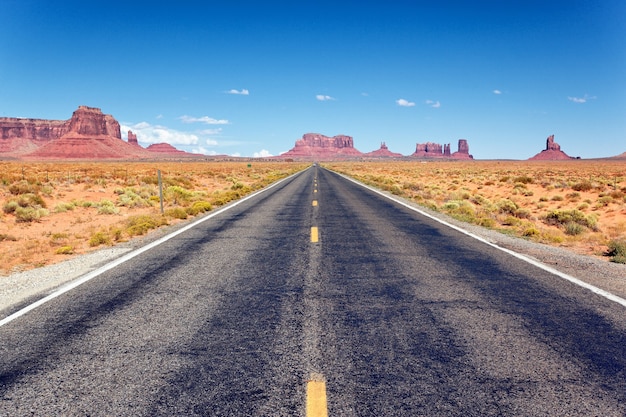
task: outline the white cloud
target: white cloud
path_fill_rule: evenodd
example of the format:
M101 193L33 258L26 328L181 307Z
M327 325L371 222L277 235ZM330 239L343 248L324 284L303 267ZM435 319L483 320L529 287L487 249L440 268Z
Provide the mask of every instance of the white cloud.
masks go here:
M249 95L249 90L245 89L240 90L232 89L226 92L227 94L242 95Z
M401 99L396 100L397 105L404 107L411 107L415 106L415 103L401 98Z
M493 89L493 94L499 95L503 93L501 92L503 91L496 89L494 91Z
M425 103L431 107L436 108L442 107L439 101L426 100L426 102Z
M585 93L584 97L572 97L568 96L568 100L569 100L575 103L585 103L589 100L595 99L598 97L593 96L589 96L586 94Z
M199 139L197 135L168 128L164 126L156 125L152 125L146 122L141 122L133 125L121 125L121 130L124 132L131 130L137 135L137 140L142 143L148 144L163 143L167 143L171 145L194 145L198 143Z
M332 97L327 95L316 95L316 99L320 101L325 101L334 100L336 99Z
M184 115L178 118L184 123L202 123L212 125L222 125L229 124L229 121L224 119L216 119L206 116L198 118L186 115Z
M273 156L270 152L264 149L259 152L256 152L252 155L256 158L263 157L269 157Z
M201 146L197 147L196 147L191 150L192 153L207 155L214 156L212 155L217 155L217 152L213 150L208 150L205 148Z

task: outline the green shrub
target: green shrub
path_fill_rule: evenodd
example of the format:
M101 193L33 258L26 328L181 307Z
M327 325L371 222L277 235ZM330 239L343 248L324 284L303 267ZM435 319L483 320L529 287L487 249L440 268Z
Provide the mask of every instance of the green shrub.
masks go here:
M149 195L145 198L141 195L137 193L135 189L130 188L122 189L116 190L116 192L119 195L117 205L131 208L136 207L148 207L152 206Z
M104 199L97 204L98 210L98 214L117 214L119 213L119 209L110 200Z
M522 219L529 219L531 216L531 214L529 210L521 208L517 208L514 213L515 217Z
M622 263L626 263L626 240L613 240L608 243L608 250L606 255L612 257L611 262Z
M66 255L73 254L74 252L74 248L71 246L61 246L63 247L59 247L56 251L56 254L62 254Z
M176 207L174 208L170 208L166 210L165 211L165 215L168 217L179 219L185 219L189 216L186 210L180 207Z
M396 184L393 185L386 188L391 194L395 195L400 196L404 195L404 191L402 187L400 185Z
M111 243L111 239L109 235L102 231L97 231L99 232L95 232L90 238L89 241L89 245L92 247L103 245L110 245Z
M508 199L502 199L496 205L499 213L506 214L510 214L514 215L515 213L518 209L518 207L516 203Z
M27 193L26 194L22 194L18 196L17 200L10 200L15 202L21 207L46 208L46 204L42 197L39 194Z
M449 214L453 217L459 220L472 223L476 223L476 213L473 204L466 200L454 200L446 202L442 205L441 209Z
M604 196L602 197L601 197L597 200L596 205L599 207L603 207L607 206L611 203L613 202L613 198L610 196Z
M583 182L577 183L573 185L572 186L571 188L576 191L590 191L593 187L590 181L583 181Z
M579 235L585 232L586 228L580 224L573 221L566 223L564 227L564 230L567 235L574 236Z
M192 215L196 215L200 213L206 212L212 210L212 206L210 202L206 201L197 201L193 203L191 207L187 208L187 212Z
M501 224L507 226L516 226L521 224L521 220L518 218L512 215L508 215L505 219L501 221Z
M527 226L529 227L524 228L524 229L522 232L522 236L529 237L534 237L540 235L540 232L535 226L531 225Z
M138 215L129 217L126 221L126 230L129 235L132 236L142 235L148 232L149 230L157 228L163 225L167 225L168 223L167 218L163 216L157 216L149 215L143 214L145 215Z
M526 176L521 176L513 179L514 184L515 183L519 183L526 184L533 183L533 178Z
M544 220L548 224L562 227L570 223L575 223L593 230L596 230L597 221L597 217L590 215L586 216L582 211L575 209L570 210L555 210L547 214Z
M113 226L115 227L111 227L109 233L117 243L123 240L123 231L121 228L117 227Z
M183 204L188 202L192 197L193 193L186 189L176 185L170 186L165 189L164 194L164 198L165 200L174 204Z
M477 224L483 227L487 228L491 228L495 227L496 223L497 222L493 219L489 217L480 217L477 222Z
M28 183L26 180L22 180L22 181L9 185L9 192L14 195L31 194L35 194L39 192L39 186L37 185Z
M74 210L75 206L75 204L71 203L67 203L61 202L54 208L54 212L57 213L61 213Z
M5 203L5 205L3 207L3 211L8 214L13 213L15 212L18 207L20 207L16 200L12 200Z
M141 182L145 184L154 185L158 185L158 178L155 174L155 176L145 176L141 178Z
M36 221L39 221L41 217L43 217L49 214L48 210L43 208L27 207L18 207L15 211L16 222L25 223Z

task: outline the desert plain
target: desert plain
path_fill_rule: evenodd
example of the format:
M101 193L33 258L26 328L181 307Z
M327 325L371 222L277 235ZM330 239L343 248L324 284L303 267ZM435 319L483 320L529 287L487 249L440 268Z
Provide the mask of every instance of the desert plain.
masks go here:
M283 162L162 162L0 162L0 274L5 275L51 264L109 245L114 245L149 233L161 227L176 224L240 198L304 168L310 164ZM163 198L163 214L161 210L161 194ZM162 181L159 187L159 171Z
M278 161L272 162L251 161L219 162L0 162L0 274L4 275L55 263L109 245L114 245L148 233L163 226L176 224L235 200L307 167L311 163ZM350 161L321 163L326 167L426 207L463 221L541 243L563 247L574 252L617 262L625 262L622 252L626 246L626 160L518 161L386 161Z
M577 253L625 263L626 237L626 160L573 160L563 161L397 161L328 163L327 167L379 188L460 220L540 243L563 247Z

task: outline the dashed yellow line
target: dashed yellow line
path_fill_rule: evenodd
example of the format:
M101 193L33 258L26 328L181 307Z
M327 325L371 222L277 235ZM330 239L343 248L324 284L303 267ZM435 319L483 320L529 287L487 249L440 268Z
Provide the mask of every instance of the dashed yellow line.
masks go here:
M311 380L307 382L306 417L328 417L327 403L325 382L321 380Z
M317 243L319 239L319 236L318 227L314 226L312 227L311 228L311 242L313 243Z
M314 207L318 205L318 204L317 200L313 200L312 202L312 206Z

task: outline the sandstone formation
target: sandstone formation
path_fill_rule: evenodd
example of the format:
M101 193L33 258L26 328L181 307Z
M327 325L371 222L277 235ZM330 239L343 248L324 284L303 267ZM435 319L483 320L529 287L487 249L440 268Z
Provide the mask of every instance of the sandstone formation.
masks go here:
M550 135L546 140L546 148L528 160L563 160L574 159L561 150L560 145L554 141L554 135Z
M363 155L367 157L382 158L394 158L403 157L403 155L399 153L396 153L389 151L388 147L387 147L385 142L382 142L380 148L377 150L365 154Z
M134 147L121 139L120 124L110 115L106 115L98 108L80 106L65 124L67 131L59 137L47 141L35 150L21 156L27 159L116 159L139 158L146 155L146 151L141 148Z
M165 154L163 153L170 154L188 154L187 152L180 150L177 149L171 145L166 143L158 143L156 144L152 144L147 147L146 150L150 152L158 153ZM189 154L192 155L194 154Z
M127 134L128 142L128 143L135 146L140 146L138 142L136 134L135 134L130 130L129 129Z
M420 144L421 143L416 144L416 151L410 157L427 158L473 159L473 156L469 154L469 146L466 139L459 139L458 144L458 151L451 154L450 144L445 144L443 145L431 142L424 143Z
M458 151L453 153L452 153L451 157L454 159L473 159L473 157L469 152L469 147L468 143L466 139L459 139L458 142Z
M178 156L185 153L170 146L157 148L150 150L142 148L137 141L137 136L129 130L129 142L122 140L119 123L110 115L105 114L98 108L80 106L67 121L35 119L13 118L0 118L0 158L29 159L143 159L154 158L155 154L160 155L168 154ZM192 154L187 154L191 156L199 156Z
M4 117L0 119L0 155L15 157L34 151L40 146L48 141L59 138L69 130L68 121L63 121L36 119L10 118Z
M354 147L353 138L345 135L338 135L333 137L329 137L315 133L308 133L303 135L302 139L296 141L294 148L280 155L280 158L288 158L309 160L312 159L345 159L364 155Z

